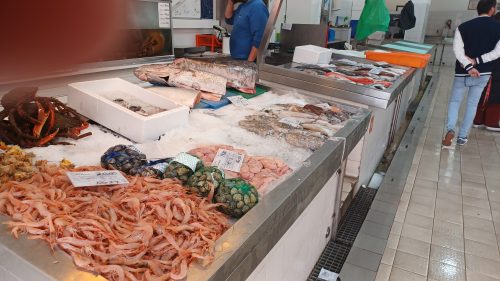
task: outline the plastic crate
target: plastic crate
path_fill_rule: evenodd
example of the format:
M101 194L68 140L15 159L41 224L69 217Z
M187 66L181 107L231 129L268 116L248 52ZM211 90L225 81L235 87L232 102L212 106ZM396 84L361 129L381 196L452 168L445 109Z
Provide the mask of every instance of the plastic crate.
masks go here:
M216 47L217 48L221 48L223 43L219 41L215 35L211 34L197 34L196 37L196 46L199 47L203 46L210 47L211 52L215 52Z

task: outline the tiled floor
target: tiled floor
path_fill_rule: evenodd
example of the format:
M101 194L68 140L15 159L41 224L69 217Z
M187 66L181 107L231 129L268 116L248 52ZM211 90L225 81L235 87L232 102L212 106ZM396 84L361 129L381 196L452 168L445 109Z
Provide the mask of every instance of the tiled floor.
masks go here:
M442 149L441 142L446 116L448 96L454 74L451 69L443 69L438 90L416 153L389 237L376 278L377 281L433 281L456 280L481 281L500 280L500 134L474 129L469 137L469 143L463 148Z

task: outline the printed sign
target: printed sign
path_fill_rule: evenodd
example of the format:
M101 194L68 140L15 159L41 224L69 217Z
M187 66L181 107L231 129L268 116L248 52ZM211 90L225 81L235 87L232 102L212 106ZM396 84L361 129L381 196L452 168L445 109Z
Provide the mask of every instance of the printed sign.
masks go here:
M223 149L219 149L215 158L213 162L212 161L212 166L215 166L222 170L227 170L239 173L244 160L245 155Z
M117 170L111 171L96 171L74 172L68 172L66 173L74 187L88 187L97 186L118 185L122 185L129 184L128 180Z
M318 274L318 278L327 281L337 281L337 279L339 276L339 274L332 272L323 268L322 268L319 275Z
M245 107L249 105L249 104L248 100L241 96L230 96L232 97L227 97L229 101L233 104L238 107Z
M162 28L170 28L170 12L169 3L158 3L158 9L159 23L159 27Z
M172 161L172 162L176 162L184 165L190 168L193 172L197 170L196 169L198 162L200 162L200 159L196 157L186 153L181 153L175 157Z

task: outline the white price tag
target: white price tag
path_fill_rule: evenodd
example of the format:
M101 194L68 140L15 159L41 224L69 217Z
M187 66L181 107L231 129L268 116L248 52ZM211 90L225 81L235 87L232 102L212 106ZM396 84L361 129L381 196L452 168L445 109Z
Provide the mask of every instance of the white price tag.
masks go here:
M337 279L339 276L339 274L332 272L323 268L322 268L318 277L319 278L326 281L337 281Z
M227 170L238 173L240 172L244 159L245 155L223 149L219 149L215 158L213 162L212 161L212 166L215 166L222 170Z
M249 104L248 100L241 96L230 96L232 97L227 97L229 101L233 104L238 107L245 107L249 105Z
M283 23L282 25L282 29L285 30L291 31L293 27L293 24L287 23Z
M345 65L356 66L358 65L358 63L354 61L347 59L341 59L336 62L339 62L345 64Z
M75 172L66 172L67 175L74 187L88 187L97 186L118 185L122 185L130 183L120 172L116 170L109 171L97 171Z
M162 28L170 28L170 12L169 3L158 3L158 9L159 23L159 27Z
M297 119L292 117L286 117L279 120L280 123L286 124L292 127L297 128L299 127L301 123L300 120Z
M379 66L383 66L390 65L386 62L382 61L374 63Z

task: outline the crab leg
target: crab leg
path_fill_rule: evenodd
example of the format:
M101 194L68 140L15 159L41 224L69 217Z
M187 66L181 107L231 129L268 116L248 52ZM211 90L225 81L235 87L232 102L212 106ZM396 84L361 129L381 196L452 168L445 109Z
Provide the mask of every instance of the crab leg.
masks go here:
M33 128L33 136L38 139L41 135L41 133L47 120L50 115L50 111L46 111L40 102L37 101L35 102L38 108L38 120L39 124L36 124Z

